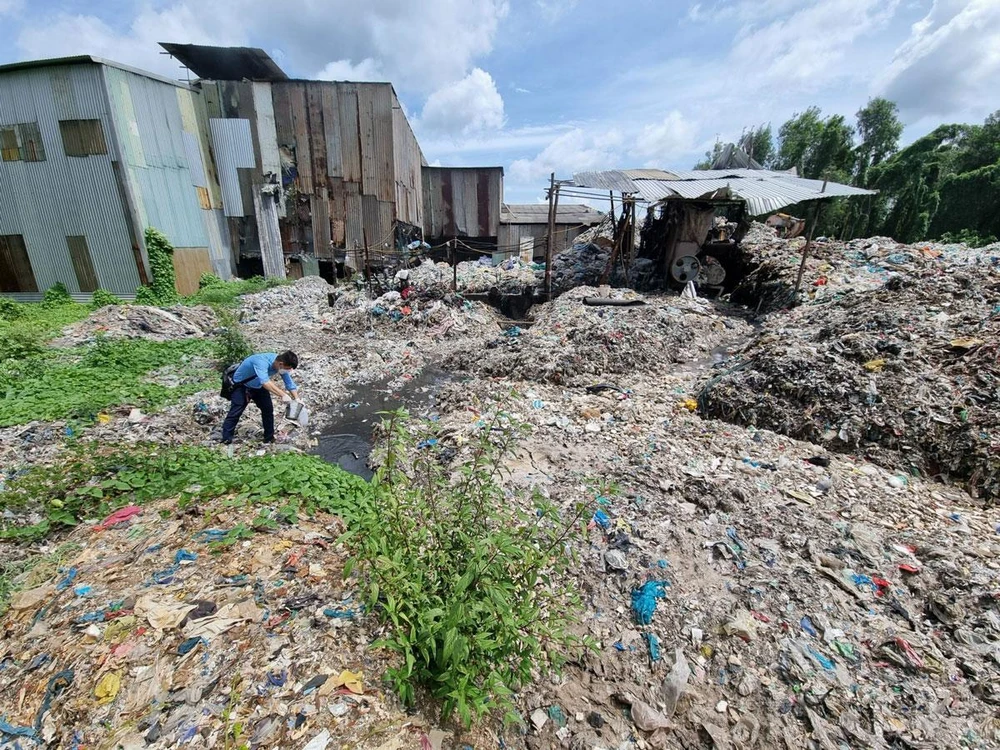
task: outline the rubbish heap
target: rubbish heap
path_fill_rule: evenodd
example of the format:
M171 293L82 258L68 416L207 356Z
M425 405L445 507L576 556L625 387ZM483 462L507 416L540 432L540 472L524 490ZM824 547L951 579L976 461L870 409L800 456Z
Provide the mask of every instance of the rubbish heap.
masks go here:
M571 247L559 253L553 257L550 275L553 292L559 293L583 286L593 287L598 285L609 263L612 249L600 244L579 242L579 237L577 242ZM609 283L619 287L624 280L621 271L620 264L616 264L614 271L609 278ZM544 271L539 278L544 279Z
M1000 495L1000 265L963 262L952 265L914 263L909 272L890 274L881 286L869 290L862 284L770 318L760 335L745 346L725 372L706 381L700 399L704 415L746 425L764 427L838 451L858 453L907 477L916 474L964 483L971 494L995 501Z
M495 267L491 256L485 255L474 261L465 261L458 263L455 270L447 263L424 260L419 266L408 270L410 283L418 289L427 292L436 292L442 295L452 291L453 283L457 280L457 292L470 294L485 293L494 288L505 294L519 294L527 287L534 287L537 283L536 275L537 264L525 262L518 258L508 258Z
M705 300L688 300L673 296L643 297L629 290L603 290L593 287L577 287L554 300L531 309L531 327L512 326L498 336L457 351L445 360L445 368L482 375L529 381L559 383L592 382L593 378L636 371L653 372L674 365L711 357L712 350L732 340L741 340L750 334L750 327L741 321L722 315ZM584 304L585 298L601 298L601 294L609 294L603 301L633 303L625 306Z
M329 317L329 294L336 291L336 287L331 286L320 276L306 276L289 285L278 286L245 296L241 299L240 322L256 327L262 324L267 325L269 319L279 313L281 317L295 319L298 325L310 328L317 328L323 325Z
M143 305L126 304L105 306L93 312L85 319L66 328L60 337L51 342L52 346L65 347L90 342L99 336L111 339L130 338L142 338L160 342L188 338L200 338L212 334L217 328L217 321L210 307L176 305L169 308L162 308Z
M917 280L964 268L974 274L982 271L989 272L1000 264L1000 243L974 249L960 243L925 242L906 245L884 237L843 241L815 238L810 248L803 276L800 301L818 302L845 293L879 288L895 275L905 275ZM731 295L731 300L759 313L767 313L792 307L795 283L801 263L801 254L807 238L780 239L770 226L754 222L741 243L747 272Z
M347 289L337 292L331 319L338 332L363 332L375 326L411 329L425 328L424 333L435 338L477 334L488 335L498 330L495 313L486 304L464 300L461 296L449 292L440 298L415 286L404 292L390 291L370 300L367 289L361 290Z

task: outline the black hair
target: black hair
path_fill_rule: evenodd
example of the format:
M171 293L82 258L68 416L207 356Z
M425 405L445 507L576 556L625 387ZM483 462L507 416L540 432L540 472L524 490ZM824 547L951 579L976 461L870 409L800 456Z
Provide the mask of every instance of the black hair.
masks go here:
M278 355L276 359L291 369L296 369L299 363L298 356L290 350L288 350Z

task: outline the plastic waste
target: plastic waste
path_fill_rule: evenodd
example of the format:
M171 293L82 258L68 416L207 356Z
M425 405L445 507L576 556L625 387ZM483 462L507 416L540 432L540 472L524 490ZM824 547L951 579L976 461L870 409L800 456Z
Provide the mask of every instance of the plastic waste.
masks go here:
M675 713L678 700L686 689L691 672L682 650L679 648L675 650L675 661L670 671L662 683L661 690L664 706L664 715L668 718L672 717Z
M666 597L666 588L670 583L666 581L651 580L646 582L643 586L632 591L632 611L634 620L639 624L646 625L650 624L656 608L656 600Z

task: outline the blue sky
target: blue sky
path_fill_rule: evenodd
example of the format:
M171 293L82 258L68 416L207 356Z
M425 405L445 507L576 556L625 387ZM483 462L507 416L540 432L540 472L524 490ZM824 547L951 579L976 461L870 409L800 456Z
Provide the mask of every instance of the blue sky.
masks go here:
M158 41L250 45L265 48L292 77L393 81L430 163L505 167L507 202L532 202L541 198L550 171L566 179L576 170L651 166L689 168L717 138L732 140L746 127L769 122L776 128L791 115L811 105L850 117L872 96L885 94L899 103L908 142L943 122L978 122L1000 106L1000 0L636 0L620 6L593 0L218 0L101 1L0 0L0 62L75 54L95 54L179 78L176 63L159 53Z

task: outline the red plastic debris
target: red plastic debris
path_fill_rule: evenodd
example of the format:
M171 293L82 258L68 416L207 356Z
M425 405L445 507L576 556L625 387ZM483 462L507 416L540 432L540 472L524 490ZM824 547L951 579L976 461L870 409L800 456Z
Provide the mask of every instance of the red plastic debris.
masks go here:
M135 516L141 513L141 507L132 505L116 510L111 514L100 524L94 527L94 530L106 530L118 524L123 523Z
M771 622L770 618L766 615L762 613L757 611L751 610L751 615L756 619L762 622L767 623Z
M899 570L908 573L914 574L919 573L921 569L917 566L909 564L900 564L898 567Z
M875 596L882 597L891 586L891 582L883 578L872 576L872 581L878 589Z
M813 286L825 286L827 283L827 277L821 275L817 280L813 282Z
M898 636L895 640L896 645L911 664L913 666L919 669L923 669L925 665L921 658L908 642Z

